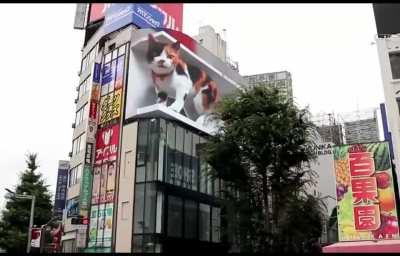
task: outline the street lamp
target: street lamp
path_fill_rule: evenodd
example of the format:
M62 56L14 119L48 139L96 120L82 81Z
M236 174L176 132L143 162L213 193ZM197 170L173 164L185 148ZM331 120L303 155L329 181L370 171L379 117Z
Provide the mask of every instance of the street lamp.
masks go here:
M5 190L16 198L23 199L28 199L32 200L31 203L31 208L29 225L28 234L27 253L29 253L31 248L31 235L33 223L34 214L35 196L33 195L26 195L25 191L21 196L21 194L17 194L9 189L6 188Z

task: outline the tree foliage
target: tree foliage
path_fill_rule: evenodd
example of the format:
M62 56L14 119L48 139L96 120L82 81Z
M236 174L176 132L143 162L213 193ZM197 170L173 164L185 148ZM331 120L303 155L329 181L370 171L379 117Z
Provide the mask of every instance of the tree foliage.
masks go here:
M31 206L31 200L27 199L15 198L12 194L8 193L6 197L7 202L5 208L2 213L2 218L0 222L0 247L10 252L24 253L26 250L28 235L28 230ZM19 182L13 191L17 194L35 195L34 221L33 224L37 226L43 225L51 218L52 212L51 194L48 190L48 185L45 184L41 173L37 173L38 164L37 163L37 154L26 154L26 159L27 169L21 173Z
M233 225L237 225L239 230L240 244L242 251L252 251L265 252L281 248L289 242L301 243L300 240L318 236L317 230L321 228L319 204L317 200L306 193L305 186L313 182L316 175L314 171L304 167L316 157L313 150L314 143L311 138L311 133L314 126L308 119L309 113L307 109L300 109L290 102L281 97L278 90L263 86L256 86L240 91L234 95L223 98L212 117L221 123L215 136L211 137L205 147L206 159L213 168L213 175L217 176L226 181L226 187L225 195L230 194L236 188L239 192L239 196L231 196L226 206L234 213L229 222ZM298 218L304 221L304 225L293 225ZM311 223L307 222L304 218L309 218L312 214ZM300 236L291 235L292 231Z

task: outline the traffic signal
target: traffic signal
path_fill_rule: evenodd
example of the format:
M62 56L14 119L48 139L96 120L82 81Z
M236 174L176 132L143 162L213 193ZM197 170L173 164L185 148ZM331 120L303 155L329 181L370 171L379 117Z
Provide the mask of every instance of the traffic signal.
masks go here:
M80 224L87 225L88 223L88 218L86 218L82 216L75 216L77 217L72 217L71 220L71 224L74 225L82 225Z

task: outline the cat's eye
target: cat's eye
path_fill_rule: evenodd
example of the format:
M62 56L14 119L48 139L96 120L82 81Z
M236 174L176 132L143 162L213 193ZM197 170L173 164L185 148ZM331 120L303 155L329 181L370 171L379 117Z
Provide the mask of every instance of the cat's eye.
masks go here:
M174 56L172 55L167 55L167 57L172 59Z

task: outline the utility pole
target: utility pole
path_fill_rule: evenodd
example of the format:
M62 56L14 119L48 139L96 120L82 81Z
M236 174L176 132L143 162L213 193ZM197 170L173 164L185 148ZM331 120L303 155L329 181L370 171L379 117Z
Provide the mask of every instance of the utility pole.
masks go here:
M28 240L26 252L29 253L30 253L31 245L31 235L34 218L34 212L35 200L35 196L33 195L26 195L26 193L22 194L17 194L9 189L6 188L5 190L16 198L23 199L28 199L32 200L31 203L30 219L29 223L28 232Z

